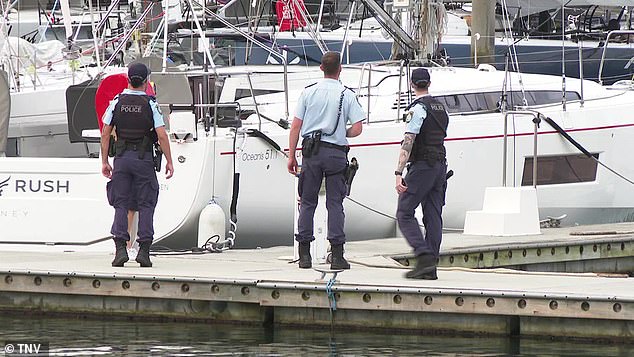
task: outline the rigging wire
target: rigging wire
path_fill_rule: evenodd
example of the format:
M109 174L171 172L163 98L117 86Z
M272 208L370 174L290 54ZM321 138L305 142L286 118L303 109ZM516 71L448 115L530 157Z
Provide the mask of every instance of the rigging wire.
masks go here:
M392 220L397 221L396 217L380 211L366 204L360 202L354 199L349 196L344 197L350 201L359 206L367 210L377 214L384 217ZM463 229L457 228L453 228L443 227L442 229L445 231L463 231ZM424 228L424 225L419 224L419 227Z
M518 75L518 80L522 94L522 99L525 106L528 105L524 89L523 81L519 66L519 62L517 54L516 42L513 35L512 31L509 31L507 27L512 28L512 25L508 8L506 0L502 0L502 11L503 19L506 23L504 27L504 31L507 45L508 51L510 51L512 61L511 62L514 70ZM509 41L511 42L509 45Z
M578 142L574 139L560 126L551 118L545 117L544 120L547 123L568 141L568 142L574 146L587 157L592 159L600 165L618 177L631 184L634 185L634 181L633 181L601 161L593 155Z

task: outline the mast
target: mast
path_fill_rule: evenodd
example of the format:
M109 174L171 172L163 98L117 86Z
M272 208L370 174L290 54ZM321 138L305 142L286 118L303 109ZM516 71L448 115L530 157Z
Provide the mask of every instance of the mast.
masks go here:
M419 0L416 8L413 14L416 15L410 17L411 26L415 34L418 44L418 59L424 61L433 57L437 50L442 36L446 32L447 24L446 26L447 19L446 10L442 0Z
M390 21L381 21L379 14L372 6L368 6L375 16L383 26L395 39L392 50L392 59L415 59L425 62L432 58L436 52L442 36L446 31L447 18L446 11L442 0L395 0L392 5L387 11L390 15ZM364 3L376 5L375 0L363 0ZM403 32L393 31L395 27Z
M495 14L496 0L479 0L472 2L473 9L472 14L471 39L471 52L472 58L477 58L479 63L495 63L494 55L495 51Z

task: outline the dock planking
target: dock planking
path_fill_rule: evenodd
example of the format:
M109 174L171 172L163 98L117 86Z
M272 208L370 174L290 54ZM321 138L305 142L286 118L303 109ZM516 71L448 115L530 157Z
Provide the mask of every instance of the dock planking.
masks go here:
M327 290L327 280L320 280L320 273L310 269L304 270L289 262L293 252L291 247L245 250L232 250L217 254L165 255L153 257L154 267L150 269L139 268L137 263L128 263L122 268L110 268L112 254L79 251L35 252L0 251L0 308L5 310L71 314L176 319L263 324L318 326L340 328L372 328L390 330L419 330L447 332L613 339L630 342L634 329L634 291L631 278L624 275L606 275L590 273L563 273L531 272L502 269L439 268L437 281L413 280L403 278L407 268L391 258L409 251L402 237L349 243L346 254L353 266L351 270L339 273L335 282ZM537 237L511 238L470 237L448 234L444 251L445 256L456 249L478 249L501 250L510 246L566 244L589 238L569 235L576 228L555 230ZM606 239L628 239L630 233L623 233ZM616 225L612 231L627 232L626 225ZM329 297L336 300L336 311L330 311L333 306Z
M444 233L439 265L446 267L481 268L509 268L528 271L563 272L575 273L580 272L595 272L631 274L634 270L634 223L619 223L609 224L542 229L542 234L514 237L471 236L453 232ZM391 256L404 266L415 265L415 257L410 253Z

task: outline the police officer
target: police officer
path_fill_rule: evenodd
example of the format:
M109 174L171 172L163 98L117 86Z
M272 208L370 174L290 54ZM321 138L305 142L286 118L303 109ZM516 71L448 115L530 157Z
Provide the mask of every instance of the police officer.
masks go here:
M442 237L442 209L445 199L447 166L444 142L449 119L444 106L427 92L431 82L429 73L424 67L413 70L411 77L411 86L415 93L416 98L407 109L410 118L401 147L396 172L396 189L399 195L397 213L397 219L400 230L412 248L417 258L417 266L406 274L406 278L437 280L436 268ZM426 232L424 238L414 214L420 204L423 210L423 221ZM404 180L402 176L405 167L409 161L408 170Z
M310 253L310 242L314 241L313 230L313 219L318 200L318 195L324 176L326 181L326 206L328 213L328 240L330 241L332 254L331 269L349 269L350 265L343 256L345 239L343 201L347 191L344 175L348 166L347 153L349 149L346 137L356 137L362 133L362 122L366 117L353 91L342 85L338 79L341 72L340 54L336 52L327 52L322 56L320 68L325 75L321 81L305 88L297 103L296 114L290 129L288 171L294 175L298 175L298 164L296 158L296 150L300 133L302 137L302 168L299 177L300 210L298 221L298 233L295 238L299 243L299 268L309 268L313 265ZM352 124L347 129L346 124Z
M157 140L166 158L166 179L171 178L174 171L168 137L164 125L164 120L155 98L148 96L145 92L150 71L144 64L134 63L128 67L128 88L112 100L103 117L104 124L101 141L102 173L105 177L111 179L107 186L109 203L116 209L111 233L114 237L116 254L111 266L120 267L129 260L126 250L126 242L130 240L127 215L131 200L130 194L135 193L139 216L139 224L138 233L139 251L136 258L141 267L152 267L149 252L153 237L153 215L157 203L159 187L153 160L153 145ZM114 171L108 161L109 138L114 127L116 134Z

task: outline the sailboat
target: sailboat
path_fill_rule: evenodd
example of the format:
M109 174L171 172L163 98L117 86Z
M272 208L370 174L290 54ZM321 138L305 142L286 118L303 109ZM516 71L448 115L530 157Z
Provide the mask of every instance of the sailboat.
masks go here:
M449 181L444 216L445 228L462 228L466 210L481 209L485 186L533 184L532 164L537 159L538 168L535 180L541 217L568 214L567 225L631 220L634 209L633 171L626 154L634 149L630 136L634 135L634 85L630 82L610 86L569 78L563 91L560 77L500 71L485 65L479 69L431 67L431 93L444 103L451 114L447 142L448 164L455 174ZM242 67L212 67L209 71L162 72L151 75L158 88L159 102L171 108L169 131L176 175L168 181L159 175L160 195L155 217L155 243L174 248L189 248L210 242L219 244L231 235L237 248L293 244L293 212L296 207L295 178L286 172L288 125L296 101L305 86L323 77L319 69L287 66L246 66ZM87 156L79 158L0 157L0 223L3 228L0 243L4 249L89 250L111 250L110 227L114 210L106 203L105 180L100 174L100 159ZM403 62L389 65L367 64L345 66L340 80L355 91L368 116L363 134L352 140L349 156L360 163L346 206L346 231L349 241L394 236L396 193L392 187L394 167L405 126L403 114L412 97L407 83L408 65ZM219 208L227 227L216 236L198 236L201 213L211 205ZM541 118L537 130L533 118Z
M561 75L562 45L567 64L565 74L569 77L580 77L609 84L632 78L634 70L631 60L634 56L634 45L622 30L632 30L621 16L605 21L610 23L611 28L606 24L605 29L597 29L584 23L592 23L596 17L581 14L564 20L566 35L562 42L561 31L538 35L535 27L521 35L513 34L513 29L501 19L500 34L496 34L493 58L480 59L492 64L499 70L503 70L513 42L519 68L525 73ZM307 26L291 31L276 31L271 26L255 27L256 36L280 49L289 63L299 65L317 65L324 48L340 51L345 47L344 64L392 60L394 41L375 18L371 17L352 22L333 31L321 31L316 35L310 25L311 21L307 18ZM444 12L443 18L446 28L434 50L439 63L445 61L456 67L474 67L471 53L472 35L464 18L470 16L468 12L452 10ZM244 38L238 37L230 29L220 28L208 32L217 42L216 51L220 52L222 43L231 45L223 49L228 62L232 65L281 63L259 47L250 46ZM539 12L546 12L549 22L560 21L561 1L501 1L509 6L508 12L502 12L510 19L537 19ZM584 1L565 1L565 9L597 6L623 8L634 5L631 1L617 1L607 0L590 2ZM370 13L381 11L375 0L363 0L359 6L374 9ZM191 31L179 30L178 35L186 48L190 46L189 38ZM399 9L385 9L386 13L396 18L400 15ZM579 71L580 57L583 62L583 72ZM482 43L483 38L475 41ZM320 43L314 41L317 36ZM353 14L352 6L349 14Z

